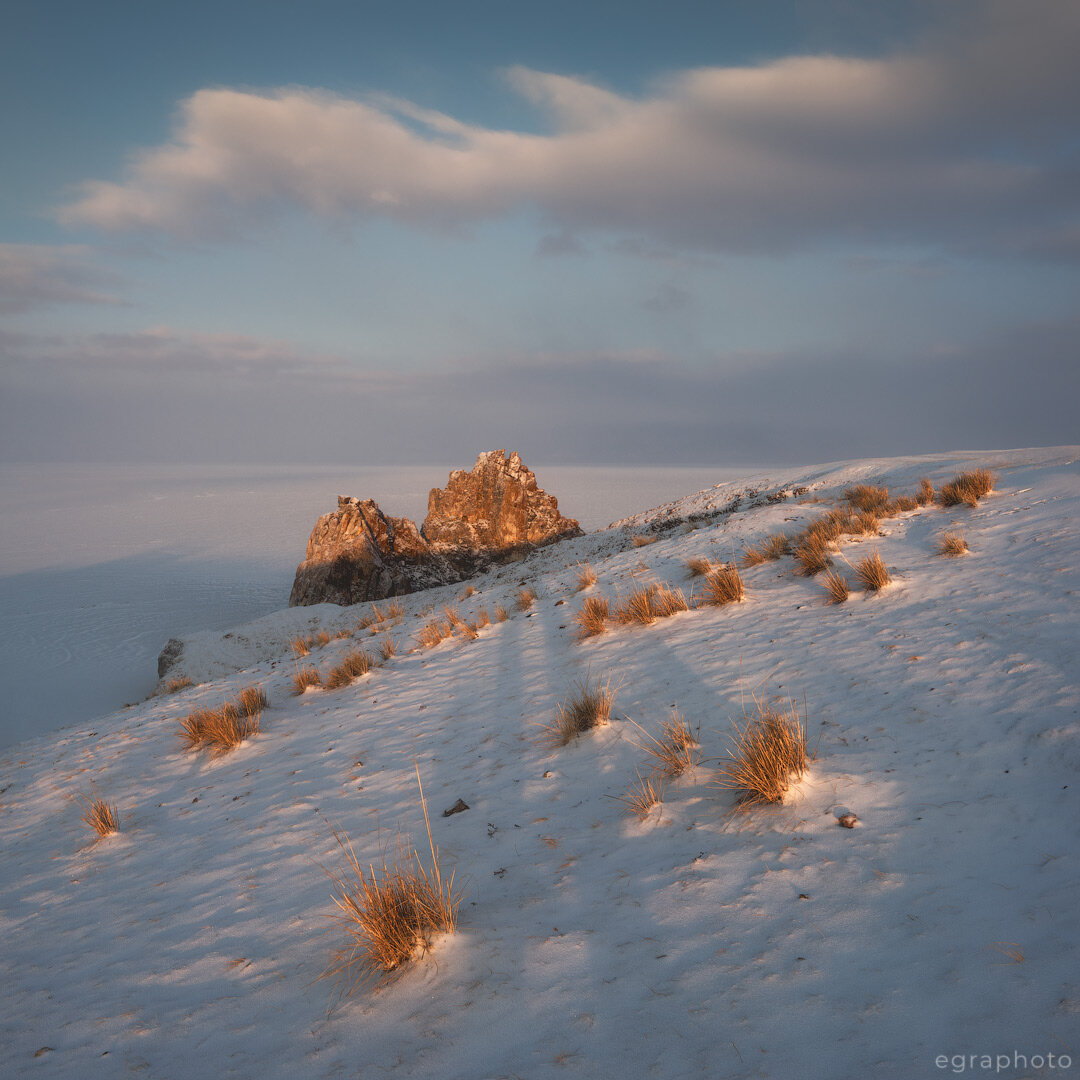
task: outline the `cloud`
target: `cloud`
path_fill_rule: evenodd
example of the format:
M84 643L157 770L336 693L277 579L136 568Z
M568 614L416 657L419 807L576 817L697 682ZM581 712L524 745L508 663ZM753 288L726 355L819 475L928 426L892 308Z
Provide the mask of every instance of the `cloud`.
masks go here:
M309 360L285 343L157 331L136 335L35 341L23 336L7 343L20 362L0 367L0 460L354 461L386 465L469 459L482 447L515 446L535 462L789 464L943 450L1058 444L1075 441L1075 402L1080 394L1080 371L1074 357L1080 322L1075 317L921 352L897 350L872 362L867 347L836 353L718 354L695 366L658 352L527 355L417 372L373 376L335 358Z
M352 368L340 357L305 353L288 343L243 335L200 333L155 326L142 331L122 333L97 333L68 336L23 334L0 336L0 372L14 383L31 384L59 381L103 387L132 387L148 380L157 385L181 383L198 378L219 389L222 380L234 386L256 381L271 382L287 379L301 383L317 378L324 390L333 379L353 379Z
M910 51L882 58L795 56L744 67L712 67L673 73L641 98L622 95L579 78L516 67L505 73L507 82L547 116L552 130L541 134L489 129L388 97L356 100L308 89L288 88L261 93L205 88L182 103L172 142L137 153L121 182L93 181L58 215L62 221L111 229L156 228L185 237L235 232L286 206L329 218L379 217L439 227L498 217L523 207L537 209L556 235L596 230L648 239L649 243L727 252L783 251L824 242L914 241L988 250L1022 232L1031 252L1080 220L1075 100L1080 99L1080 7L1071 0L996 1L963 9L968 19L937 27Z
M59 304L121 304L121 299L101 289L120 283L120 278L94 265L92 249L79 245L44 246L40 245L0 243L0 314L15 314Z

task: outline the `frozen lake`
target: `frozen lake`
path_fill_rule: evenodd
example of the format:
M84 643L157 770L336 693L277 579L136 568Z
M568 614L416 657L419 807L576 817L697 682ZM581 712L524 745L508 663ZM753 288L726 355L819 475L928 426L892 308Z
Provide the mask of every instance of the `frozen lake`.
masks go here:
M0 748L45 731L87 721L147 695L156 683L156 657L167 638L204 629L222 629L286 606L292 579L317 516L335 510L337 494L374 498L388 514L423 520L430 488L446 484L448 466L370 467L55 465L0 465L0 668L11 712L0 719ZM754 472L752 468L680 467L534 466L539 485L558 497L560 509L588 530L711 485Z

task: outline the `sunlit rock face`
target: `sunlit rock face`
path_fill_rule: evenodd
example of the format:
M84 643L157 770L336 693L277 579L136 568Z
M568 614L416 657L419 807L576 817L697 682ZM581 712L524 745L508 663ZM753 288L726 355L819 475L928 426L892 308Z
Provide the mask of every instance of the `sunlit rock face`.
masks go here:
M397 595L470 577L491 563L515 557L529 549L582 533L577 521L561 516L556 499L538 487L535 476L522 462L518 453L500 450L481 453L471 472L453 471L445 488L430 491L427 516L420 530L410 519L385 516L375 501L339 496L337 511L319 518L309 538L304 562L298 567L289 601L291 607L326 602L345 605Z

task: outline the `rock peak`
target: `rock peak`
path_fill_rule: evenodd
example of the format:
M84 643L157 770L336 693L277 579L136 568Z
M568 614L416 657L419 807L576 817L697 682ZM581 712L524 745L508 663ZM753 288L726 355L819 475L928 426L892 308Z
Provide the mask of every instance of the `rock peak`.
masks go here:
M305 560L297 569L289 606L328 602L350 604L400 594L473 576L492 562L504 560L529 549L582 533L577 521L560 515L556 498L538 487L534 473L524 465L518 452L499 449L480 453L471 471L452 470L445 488L430 490L427 515L420 530L410 519L387 517L374 501L338 495L338 511L319 518L309 540Z

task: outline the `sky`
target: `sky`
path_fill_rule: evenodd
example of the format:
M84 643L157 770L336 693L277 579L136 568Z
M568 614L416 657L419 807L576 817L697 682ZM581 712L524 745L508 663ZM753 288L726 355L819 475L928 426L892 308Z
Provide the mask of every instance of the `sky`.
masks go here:
M480 449L517 447L528 463L791 464L910 453L1080 443L1080 376L1080 6L1074 0L706 2L350 2L84 3L7 0L0 53L0 461L470 463Z

